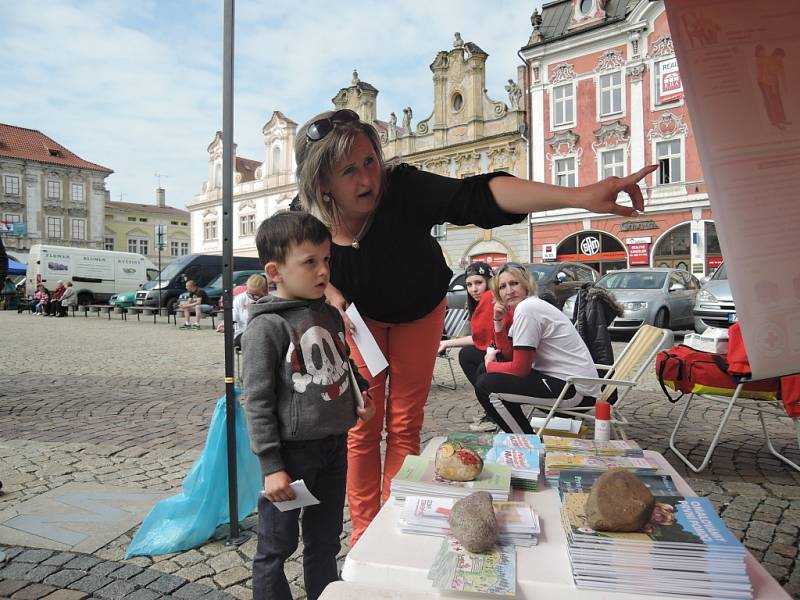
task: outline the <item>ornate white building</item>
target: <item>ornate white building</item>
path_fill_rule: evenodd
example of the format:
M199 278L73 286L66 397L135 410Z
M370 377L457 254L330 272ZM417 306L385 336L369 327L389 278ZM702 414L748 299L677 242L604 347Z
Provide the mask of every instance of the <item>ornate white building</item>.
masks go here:
M378 89L360 79L355 70L349 86L341 89L332 100L335 108L349 108L357 112L363 121L372 123L378 129L386 159L399 158L421 169L452 177L462 177L501 170L527 179L527 143L524 138L526 122L521 89L514 79L507 80L508 103L490 98L486 90L486 53L474 43L466 42L457 34L451 50L439 51L430 67L433 75L433 106L427 117L414 124L412 107L404 107L400 123L393 111L386 120L378 119L377 103ZM234 191L234 254L257 256L253 234L261 221L278 210L287 208L297 191L294 175L294 141L297 125L277 110L263 129L265 152L262 162L237 158ZM524 223L489 230L447 224L433 229L450 266L457 270L478 259L493 263L530 260L530 228ZM221 188L222 134L218 132L209 149L208 179L190 206L192 230L192 251L196 253L221 253Z
M105 180L113 171L103 166L84 160L39 131L0 123L0 219L8 233L3 233L4 246L22 260L33 244L42 243L58 245L102 248L104 228L105 204L108 197Z
M260 222L277 211L287 208L298 191L295 181L294 144L297 124L279 111L274 111L270 119L262 129L264 140L264 158L260 161L236 156L233 196L233 216L234 220L233 243L234 254L238 256L257 256L255 244L255 233ZM192 253L205 253L218 254L222 252L222 163L223 141L222 132L218 131L208 148L208 179L203 183L201 193L196 195L189 207L192 247Z

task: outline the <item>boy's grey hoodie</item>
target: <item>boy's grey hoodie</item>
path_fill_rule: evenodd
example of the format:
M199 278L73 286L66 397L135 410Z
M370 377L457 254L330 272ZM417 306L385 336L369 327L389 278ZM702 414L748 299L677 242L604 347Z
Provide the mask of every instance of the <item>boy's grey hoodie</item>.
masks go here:
M326 303L324 298L317 300L287 300L273 296L266 296L250 305L250 319L242 338L243 397L252 449L258 457L264 476L284 469L280 446L283 440L311 440L324 438L329 435L346 433L356 422L355 410L358 390L354 390L349 375L349 349L346 342L343 321L337 310ZM362 390L366 388L366 382L355 372Z

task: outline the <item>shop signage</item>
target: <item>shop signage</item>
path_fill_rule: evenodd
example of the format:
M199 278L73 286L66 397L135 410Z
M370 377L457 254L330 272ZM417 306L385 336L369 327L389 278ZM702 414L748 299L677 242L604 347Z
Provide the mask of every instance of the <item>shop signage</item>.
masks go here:
M551 244L542 244L542 260L555 260L557 256L556 244L549 243Z
M650 243L635 243L628 245L629 255L629 266L649 266L649 253Z
M681 97L683 90L682 83L678 67L677 58L672 58L659 63L659 100L662 102L670 101Z
M621 223L620 230L623 231L636 231L658 229L658 226L655 221L649 220L644 221L628 221Z
M638 244L648 244L652 242L651 236L643 236L639 237L627 238L625 239L627 245Z
M718 268L723 262L723 258L716 256L708 256L706 263L709 270Z
M593 236L587 236L581 241L580 245L580 249L582 254L591 256L597 254L600 249L600 243L599 239Z

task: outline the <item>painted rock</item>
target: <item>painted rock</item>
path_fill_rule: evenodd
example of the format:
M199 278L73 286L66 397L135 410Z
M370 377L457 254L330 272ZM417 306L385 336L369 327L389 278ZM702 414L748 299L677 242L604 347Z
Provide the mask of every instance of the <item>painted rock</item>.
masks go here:
M437 449L435 461L435 470L437 475L444 479L454 481L471 481L477 478L483 469L483 461L477 453L470 449L462 446L458 443L444 442Z
M479 491L459 500L454 504L449 516L449 523L452 535L470 552L482 553L490 550L495 546L498 528L491 495L483 491Z
M585 507L585 512L589 526L598 531L616 531L625 532L640 531L648 522L654 508L655 500L650 490L635 475L615 468L601 475L592 486Z

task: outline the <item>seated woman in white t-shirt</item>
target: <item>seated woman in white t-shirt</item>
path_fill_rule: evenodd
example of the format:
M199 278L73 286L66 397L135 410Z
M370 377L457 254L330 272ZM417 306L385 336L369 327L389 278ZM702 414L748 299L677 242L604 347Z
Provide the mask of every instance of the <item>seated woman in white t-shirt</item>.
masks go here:
M232 317L234 324L234 345L239 348L241 344L241 337L245 330L249 319L249 305L268 294L268 286L265 274L260 273L251 275L246 282L246 290L235 297L233 301L232 310Z
M500 268L492 281L496 310L494 319L501 320L504 310L514 308L514 315L507 342L502 339L502 331L498 332L496 342L503 351L503 363L497 360L497 350L488 348L485 360L486 372L478 377L475 388L478 400L490 417L501 426L505 426L489 399L490 393L495 393L555 400L560 394L569 376L598 377L588 349L573 325L561 311L550 303L535 297L536 285L524 268L511 264ZM567 394L561 404L563 408L591 405L600 394L600 386L595 384L576 384ZM506 401L505 406L524 432L533 433L532 427L525 416L521 404Z

